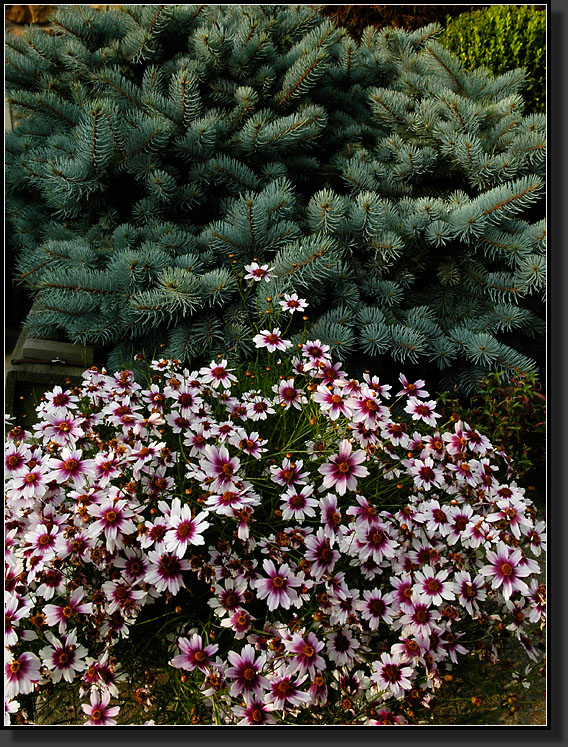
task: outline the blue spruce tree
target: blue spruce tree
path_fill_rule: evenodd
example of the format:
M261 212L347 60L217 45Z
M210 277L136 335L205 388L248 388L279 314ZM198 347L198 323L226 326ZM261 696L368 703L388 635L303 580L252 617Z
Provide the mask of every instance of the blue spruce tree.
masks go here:
M36 28L7 41L6 85L9 103L20 122L6 140L6 177L9 242L16 257L17 277L34 293L35 305L26 323L34 336L59 336L108 348L108 366L119 366L133 351L160 352L188 363L220 353L249 356L254 332L276 322L281 294L296 292L310 301L308 324L289 330L296 342L309 336L330 344L338 359L389 361L439 369L442 385L473 391L487 370L502 370L511 375L536 368L524 338L542 339L545 272L544 182L546 117L523 113L523 70L513 70L495 78L482 69L469 72L435 40L441 29L436 24L414 31L366 28L359 43L311 6L138 5L100 11L88 6L60 6L49 34ZM245 288L244 266L254 261L274 267L274 279Z

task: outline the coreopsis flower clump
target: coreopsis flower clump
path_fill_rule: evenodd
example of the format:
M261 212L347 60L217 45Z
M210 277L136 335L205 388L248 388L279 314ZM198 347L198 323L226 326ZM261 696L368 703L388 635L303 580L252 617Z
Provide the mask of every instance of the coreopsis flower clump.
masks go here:
M139 383L129 369L111 373L93 368L85 372L83 385L68 391L55 388L38 407L38 422L30 429L10 428L6 450L6 720L18 723L41 723L42 705L62 690L77 697L76 707L56 722L90 725L192 723L227 725L345 724L371 725L416 723L418 709L429 706L448 672L466 656L498 659L500 638L509 632L536 662L545 618L545 592L537 559L546 543L545 526L487 438L466 422L443 424L423 380L411 382L403 375L395 389L368 372L360 380L350 379L319 339L306 340L294 349L277 327L258 333L256 364L234 369L226 358L190 372L171 359L150 362L148 383ZM172 694L167 706L156 706L155 681ZM152 651L166 651L152 674ZM259 280L262 268L251 266L252 282ZM291 310L307 303L290 296Z

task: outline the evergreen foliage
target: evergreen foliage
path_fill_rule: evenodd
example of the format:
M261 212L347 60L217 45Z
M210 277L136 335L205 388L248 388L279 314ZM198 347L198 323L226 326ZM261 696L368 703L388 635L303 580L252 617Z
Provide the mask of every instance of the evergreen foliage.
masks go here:
M9 241L15 252L18 277L37 297L28 325L34 335L66 335L70 340L112 347L108 365L118 367L129 353L165 345L164 354L186 361L227 351L246 355L254 330L276 316L278 295L295 291L309 300L307 332L297 329L295 340L320 337L342 361L361 354L441 369L444 385L473 389L489 369L513 375L536 368L518 336L541 336L545 273L544 176L545 116L523 114L523 70L512 70L496 78L483 69L466 72L461 62L435 40L441 29L435 24L413 31L366 28L359 43L311 6L255 6L141 5L101 11L88 6L59 6L52 33L31 29L23 38L8 36L6 86L11 107L21 120L6 144ZM271 265L275 277L243 293L244 266L254 261Z

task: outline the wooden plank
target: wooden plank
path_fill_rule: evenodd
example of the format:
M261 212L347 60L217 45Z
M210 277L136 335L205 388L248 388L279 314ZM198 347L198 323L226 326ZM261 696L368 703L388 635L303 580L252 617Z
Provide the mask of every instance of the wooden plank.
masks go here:
M51 363L55 362L81 366L87 368L92 365L94 358L94 351L92 347L57 341L31 338L27 337L23 342L22 353L22 358L38 362Z

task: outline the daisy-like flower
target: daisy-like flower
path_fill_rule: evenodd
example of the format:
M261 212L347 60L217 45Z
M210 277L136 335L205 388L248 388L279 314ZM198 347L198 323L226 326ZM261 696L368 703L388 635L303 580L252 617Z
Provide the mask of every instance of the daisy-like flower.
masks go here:
M208 366L202 367L199 371L202 383L207 384L216 389L221 385L226 389L230 388L233 382L237 381L236 375L229 373L235 369L227 369L228 361L224 359L219 362L212 361Z
M455 598L455 587L453 582L447 580L449 570L443 569L436 571L430 566L426 565L420 570L416 572L414 588L415 594L412 598L429 605L433 604L437 606L443 604L443 600L451 600Z
M403 627L403 635L413 635L425 638L431 635L434 626L441 616L437 610L430 608L428 604L415 600L412 605L412 609L401 616L400 621Z
M36 683L41 679L40 671L41 663L37 656L30 652L24 652L16 659L10 652L5 662L5 697L11 699L21 694L28 694L32 692Z
M352 414L352 411L346 403L341 388L334 387L330 390L327 386L320 384L316 390L312 395L312 399L320 405L320 409L327 414L332 421L336 420L341 414L349 418Z
M344 628L331 634L328 639L326 650L329 658L339 666L350 666L355 660L357 655L356 652L361 645L359 641L353 637L351 632L348 628Z
M47 601L53 598L55 594L65 594L65 579L62 573L58 569L50 568L41 572L40 577L41 582L37 589L37 594Z
M211 490L221 490L234 489L233 481L240 466L240 460L236 457L230 457L228 450L225 446L206 445L203 450L199 463L206 477L214 478L211 484Z
M339 552L331 547L331 542L334 537L330 537L323 527L320 527L315 535L310 535L305 538L305 559L312 563L311 574L316 580L320 580L325 573L331 573L332 569L339 558Z
M259 265L255 260L251 264L243 266L247 273L244 277L245 280L252 280L256 282L264 281L269 282L272 277L270 273L274 270L274 267L270 267L269 264Z
M337 504L338 499L336 494L327 494L320 499L320 520L330 535L331 534L337 535L341 530L341 526L342 516Z
M276 413L270 401L264 397L259 395L252 398L246 403L248 419L253 421L266 420L268 415Z
M314 633L310 632L302 634L297 632L293 634L292 638L284 640L284 644L287 651L292 655L288 662L287 669L288 673L293 674L297 672L301 675L308 674L313 678L317 671L322 671L325 667L325 663L324 658L318 654L323 649L325 644L317 639Z
M26 466L31 457L31 453L27 445L14 442L12 442L5 445L5 454L4 458L5 470L5 475L7 478L17 476L22 473L25 474L28 470Z
M231 709L235 715L240 718L236 725L248 726L267 725L277 724L271 713L273 706L260 700L256 697L252 697L244 706L236 705Z
M436 403L434 400L422 401L416 397L410 396L404 410L411 415L413 420L424 422L432 427L436 427L436 419L441 417L441 415L435 412Z
M465 422L463 425L463 435L471 451L482 456L488 452L492 447L492 445L488 438L472 428Z
M309 304L305 299L300 299L296 293L288 294L284 292L283 299L279 303L283 311L287 311L291 314L298 312L303 312Z
M77 409L79 400L78 396L73 394L70 390L63 391L60 386L55 386L51 391L45 393L45 403L43 403L45 410L73 409Z
M353 412L352 418L353 424L362 424L365 428L372 429L386 423L390 420L390 414L388 408L381 404L377 394L375 391L366 386L362 386L361 391L357 396L348 398L347 403Z
M87 507L87 512L97 520L87 528L87 535L93 539L104 533L107 549L111 552L116 548L121 548L123 545L122 536L137 532L137 527L131 519L134 515L125 499L114 500L110 498L99 504L92 505Z
M270 686L268 680L261 673L266 661L266 654L261 654L257 659L255 650L252 645L248 644L242 648L240 654L234 651L229 651L227 657L231 665L226 671L226 678L233 680L230 689L230 695L233 697L243 694L245 698L249 699L255 696L260 697L263 690L268 690Z
M92 657L87 657L86 661L88 665L82 677L82 685L79 693L81 697L86 692L94 688L113 697L118 698L119 695L118 684L126 680L128 675L124 672L118 672L121 666L119 663L109 662L109 649L107 649L101 658L97 660Z
M169 591L171 595L176 595L181 589L183 585L182 573L191 568L190 562L184 559L177 557L175 554L166 552L160 553L154 550L148 553L148 558L150 562L149 568L144 578L146 583L153 584L158 592Z
M252 432L248 435L244 430L240 433L236 433L230 437L229 442L233 445L241 449L245 453L252 456L256 459L260 459L263 453L268 450L264 447L268 442L267 440L260 437L258 432Z
M435 466L432 458L427 457L423 460L419 459L408 459L402 460L402 464L406 467L408 472L414 479L415 484L417 488L428 491L434 486L439 487L443 484L444 476L443 470Z
M172 659L170 663L173 667L191 671L197 668L202 672L206 674L208 672L210 659L218 650L218 645L214 644L204 645L201 636L197 634L193 634L190 638L182 637L178 638L178 647L182 653Z
M47 472L46 477L47 481L54 480L62 484L70 479L76 488L80 488L87 479L95 476L94 462L90 459L84 459L81 450L72 450L62 447L59 458L51 458L46 463Z
M44 442L52 441L62 446L69 446L69 448L73 448L78 439L86 434L82 426L86 419L79 417L74 417L71 412L63 413L59 411L47 412L43 421L33 426L35 430L42 433Z
M22 501L31 506L36 499L41 499L45 494L47 490L47 482L45 474L45 466L41 465L34 466L21 472L7 483L7 492L10 494L15 493L18 503Z
M405 666L405 662L396 654L385 652L381 654L380 659L372 662L373 670L371 678L381 690L388 690L388 694L397 698L404 694L404 691L412 689L412 684L411 679L413 675L413 671L411 667Z
M216 585L212 593L215 597L208 601L208 605L212 607L216 614L221 617L229 613L233 614L242 607L244 600L244 595L247 589L247 581L241 577L229 578L223 580L223 585Z
M11 715L18 712L20 708L20 703L15 700L10 700L9 698L5 698L5 710L4 725L8 727L11 723Z
M410 440L405 430L405 425L398 423L391 422L381 427L381 434L382 438L389 440L393 446L399 446L404 449L406 449Z
M446 510L446 514L449 524L449 531L447 535L447 542L451 545L455 544L458 540L462 540L464 533L468 528L471 522L473 515L473 508L468 504L461 506L449 506Z
M309 497L313 494L314 488L310 485L305 485L298 489L295 485L291 485L281 497L282 507L282 516L285 521L292 520L302 524L305 518L315 516L315 507L319 504L315 498Z
M289 608L291 604L295 602L298 596L295 588L302 586L302 581L291 574L291 569L287 563L281 564L277 569L273 560L265 560L263 563L264 570L268 577L266 578L261 578L256 581L257 595L261 599L267 599L268 610L272 611L278 607Z
M302 703L308 703L311 699L309 693L301 691L298 686L305 680L305 676L298 680L298 679L289 674L279 675L270 680L270 691L265 694L265 702L272 705L276 710L283 710L288 707L301 706Z
M303 356L307 359L304 365L305 370L307 371L313 368L318 368L318 363L327 363L329 359L329 355L330 346L321 342L319 339L307 341L301 349Z
M301 410L302 404L306 404L307 400L301 389L296 389L294 378L289 378L291 379L282 380L279 385L273 385L272 390L278 395L275 399L275 403L286 409L292 406L296 409Z
M33 605L31 600L26 597L22 598L19 594L12 593L5 589L4 598L5 596L5 622L4 633L6 646L14 646L20 640L33 640L36 636L34 632L20 629L16 624L21 620L29 617L30 611Z
M362 523L355 527L355 546L362 561L369 559L373 560L375 564L380 564L384 558L390 558L394 557L399 543L391 538L387 531L387 526L383 523L379 521L372 524ZM350 543L350 538L345 541Z
M515 591L519 591L524 595L528 595L529 587L521 578L531 575L535 570L531 560L523 565L523 552L519 549L513 549L498 540L495 551L488 550L486 554L489 563L481 568L479 572L481 575L490 578L493 589L501 589L506 601Z
M491 523L494 522L505 521L513 535L519 540L521 536L521 530L525 532L533 526L532 520L527 516L525 512L527 505L524 500L512 496L498 500L495 507L497 510L487 515L486 520Z
M457 600L468 611L470 615L475 616L479 610L478 603L482 602L486 599L485 582L481 576L472 577L469 571L461 570L454 575L454 582Z
M425 381L421 379L417 380L413 383L410 383L404 374L400 374L399 379L403 387L400 391L398 391L396 396L400 396L407 395L420 398L424 398L429 396L429 392L424 389Z
M133 589L128 582L121 580L116 581L107 581L103 583L101 587L107 598L108 602L108 611L111 615L117 611L122 611L126 616L132 613L139 608L140 602L146 598L147 592L140 589Z
M208 513L203 511L192 517L192 512L190 506L186 504L182 506L179 498L174 498L172 502L170 515L168 521L168 529L164 538L164 546L166 551L175 554L181 559L185 554L189 545L200 545L204 544L203 532L210 526L210 522L206 520Z
M49 528L44 524L40 524L25 535L26 539L29 544L31 549L35 555L40 557L45 561L55 556L55 548L57 537L60 531L60 527L56 524Z
M113 726L117 723L113 718L119 714L120 706L109 706L110 700L110 693L99 693L96 689L92 689L90 695L90 704L82 704L81 708L89 718L84 725L91 726Z
M533 554L538 557L542 551L546 552L547 546L547 535L545 530L546 526L544 521L539 521L527 531L526 536Z
M288 486L305 483L309 477L308 472L302 472L303 464L302 460L293 461L285 457L281 466L274 465L270 467L271 480L279 485Z
M424 522L426 530L430 536L434 536L438 534L445 538L450 530L450 523L448 513L449 507L442 507L437 499L433 499L421 503L413 518L415 522L421 523Z
M237 609L230 617L226 617L221 620L221 626L230 628L235 639L239 640L245 637L245 636L252 626L253 617L245 610L241 609Z
M48 626L58 625L58 631L60 634L64 633L69 623L73 618L76 620L76 615L85 614L91 614L92 610L92 603L88 602L83 603L84 593L83 587L76 587L72 592L66 604L60 605L46 604L43 609Z
M52 681L57 684L62 678L71 683L78 672L83 671L88 667L84 659L88 652L85 647L77 643L77 631L73 629L70 633L62 635L61 640L57 639L53 633L46 631L45 635L50 645L46 646L39 652L44 664L52 674Z
M381 589L375 587L371 590L365 590L363 593L363 599L357 601L356 605L361 614L362 619L366 620L371 630L377 630L381 622L383 622L389 625L393 622L393 616L395 612L392 602L394 596L393 592L384 595Z
M369 473L368 469L362 465L366 458L365 452L361 450L352 452L352 445L348 440L344 439L339 444L338 453L332 456L329 461L319 467L319 472L324 475L323 486L326 489L334 487L337 491L339 495L344 495L347 490L355 490L357 483L357 478L366 477Z
M272 331L268 330L263 330L252 339L257 348L266 347L271 354L277 350L282 351L292 347L292 342L283 339L279 328L274 328Z
M452 471L455 475L458 483L474 486L479 485L480 477L479 470L480 464L478 460L473 460L461 460L455 464L449 463L446 465L448 470Z

